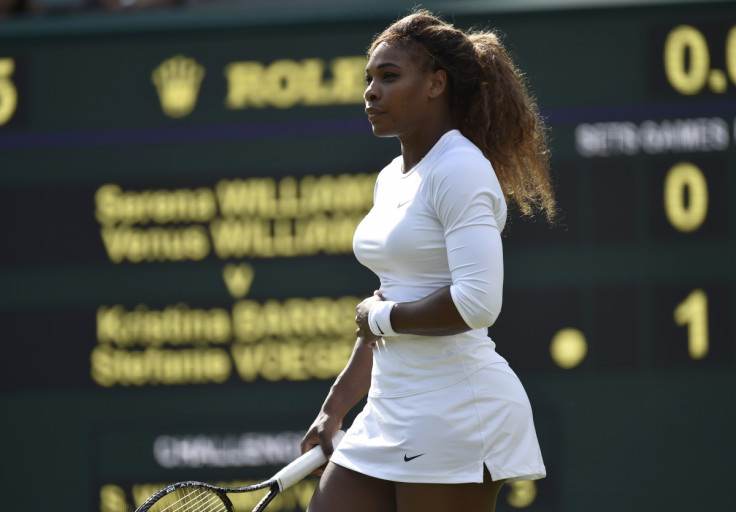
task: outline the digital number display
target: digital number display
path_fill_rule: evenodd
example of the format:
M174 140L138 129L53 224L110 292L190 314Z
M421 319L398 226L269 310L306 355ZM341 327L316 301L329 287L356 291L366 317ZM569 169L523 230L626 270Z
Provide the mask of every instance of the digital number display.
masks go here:
M247 8L197 19L188 10L114 17L6 22L0 33L0 315L4 353L0 361L0 403L9 418L2 424L10 486L19 490L7 508L62 506L97 512L129 512L165 483L193 479L234 486L266 478L298 454L298 443L353 349L355 304L374 290L378 280L352 257L352 232L371 206L376 173L400 152L397 141L374 138L362 111L366 44L400 12L377 10L371 17L329 15L317 8L292 22ZM677 3L611 8L461 12L452 17L457 27L486 26L500 28L519 67L525 72L551 129L552 165L562 217L556 227L512 215L504 236L505 283L503 312L489 333L527 387L549 477L504 486L497 511L722 510L731 502L728 462L736 453L729 439L736 418L734 364L736 341L736 135L736 7L727 2ZM304 511L317 481L309 477L285 493L268 510ZM249 511L260 497L244 495L235 507ZM683 482L693 493L672 493L672 482Z
M736 27L730 27L725 38L725 43L723 47L711 50L705 34L696 27L684 24L673 28L667 35L664 44L664 70L667 81L674 90L683 95L695 95L706 89L717 94L723 94L736 83ZM726 58L720 59L723 67L712 67L712 55ZM709 35L718 40L722 40L719 33L712 31Z

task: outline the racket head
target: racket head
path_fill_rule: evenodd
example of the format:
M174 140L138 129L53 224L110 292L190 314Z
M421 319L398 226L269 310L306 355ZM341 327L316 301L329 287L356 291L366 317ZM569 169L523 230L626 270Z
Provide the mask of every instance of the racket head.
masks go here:
M173 484L160 490L150 497L138 508L135 512L233 512L233 506L230 500L223 491L216 487L202 482L188 481Z

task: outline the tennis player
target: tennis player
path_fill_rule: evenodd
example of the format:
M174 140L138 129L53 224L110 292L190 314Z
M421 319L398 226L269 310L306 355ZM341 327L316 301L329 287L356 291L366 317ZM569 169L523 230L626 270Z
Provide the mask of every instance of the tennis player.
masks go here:
M507 215L507 201L515 203L524 216L540 212L552 221L556 207L550 181L545 129L523 79L493 32L464 32L421 9L391 25L371 43L367 68L366 111L375 136L399 138L402 153L379 173L374 193L374 206L356 230L353 244L356 257L380 277L380 289L357 306L358 338L350 360L333 385L317 417L301 443L304 451L318 444L330 458L309 508L310 512L371 512L492 511L503 482L543 478L546 472L536 434L529 401L521 383L486 332L501 310L503 276L502 233ZM367 403L333 454L331 439L351 408L367 395Z

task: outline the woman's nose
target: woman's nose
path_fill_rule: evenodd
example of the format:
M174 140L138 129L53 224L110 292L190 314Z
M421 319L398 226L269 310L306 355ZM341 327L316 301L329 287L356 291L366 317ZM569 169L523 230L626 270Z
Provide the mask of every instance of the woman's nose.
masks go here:
M376 91L372 83L370 84L369 84L365 90L364 95L364 99L367 101L372 101L378 98L377 92Z

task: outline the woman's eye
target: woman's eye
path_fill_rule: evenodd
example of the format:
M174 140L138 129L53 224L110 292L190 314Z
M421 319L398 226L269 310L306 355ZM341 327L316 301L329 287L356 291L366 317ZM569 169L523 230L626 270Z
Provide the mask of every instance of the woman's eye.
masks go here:
M378 78L385 81L390 81L398 77L397 73L391 72L384 72L379 75ZM373 80L373 76L366 76L365 78L365 82L368 86L369 85L371 84Z

